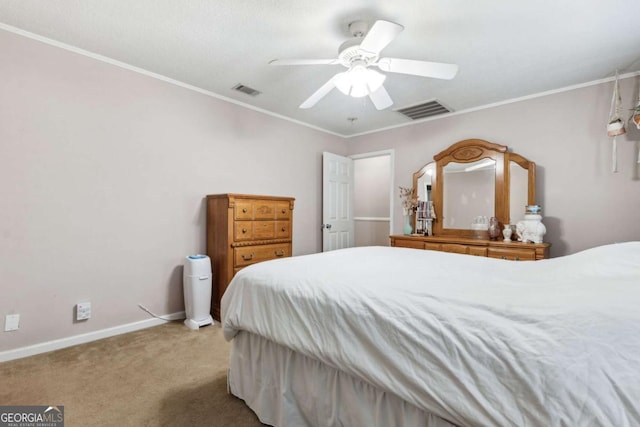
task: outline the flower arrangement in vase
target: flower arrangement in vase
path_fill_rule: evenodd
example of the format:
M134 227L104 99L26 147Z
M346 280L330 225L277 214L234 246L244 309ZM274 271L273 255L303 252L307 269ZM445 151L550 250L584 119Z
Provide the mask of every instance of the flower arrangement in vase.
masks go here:
M410 222L410 216L415 209L418 205L418 199L414 195L412 188L404 187L399 187L400 191L400 197L402 201L403 211L405 218L405 222L403 232L406 236L412 234L413 229Z

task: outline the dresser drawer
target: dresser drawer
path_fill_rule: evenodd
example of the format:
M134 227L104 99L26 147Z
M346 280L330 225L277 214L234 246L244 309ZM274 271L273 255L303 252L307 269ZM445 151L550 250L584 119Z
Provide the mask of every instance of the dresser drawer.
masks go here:
M236 221L234 224L234 241L266 240L275 238L282 239L286 239L291 237L291 226L289 221Z
M424 249L424 242L423 242L419 240L410 240L396 239L394 245L396 247L412 248L417 249Z
M253 200L236 200L234 206L234 219L239 220L249 220L253 219Z
M492 258L496 258L508 260L523 261L532 261L536 259L535 249L515 248L499 248L489 247L488 250L488 256Z
M234 241L245 241L254 239L253 226L253 221L235 221L234 224Z
M462 254L466 254L476 256L480 256L487 257L487 248L483 247L472 246L461 244L433 243L429 242L425 242L425 249L430 250L439 251Z
M486 257L487 255L487 248L485 247L469 246L468 251L469 255Z
M262 245L240 247L234 248L234 267L240 267L277 258L286 257L291 256L289 244L284 244Z
M257 200L253 202L253 209L254 215L253 219L258 220L274 220L276 211L276 202L272 201L259 201Z
M274 221L255 221L251 224L253 224L253 236L254 240L258 240L271 239L275 238L276 234L275 230L276 222Z
M277 202L269 200L263 200L245 199L243 200L236 200L234 208L234 219L239 220L272 220L276 219L276 204ZM288 209L288 203L287 205L287 211Z
M452 253L464 254L468 254L468 249L470 248L466 245L458 244L446 244L446 243L441 245L441 251Z
M276 202L275 205L275 218L278 220L287 220L291 218L291 214L290 203L288 202Z
M264 240L269 239L274 239L276 236L276 221L237 221L234 225L234 237L236 241Z
M276 238L282 239L291 237L291 223L288 221L276 221L275 226L275 232Z

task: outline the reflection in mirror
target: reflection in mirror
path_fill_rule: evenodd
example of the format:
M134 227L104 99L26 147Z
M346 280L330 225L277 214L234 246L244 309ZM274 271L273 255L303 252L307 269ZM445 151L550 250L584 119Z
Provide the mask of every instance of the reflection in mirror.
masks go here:
M473 223L477 224L486 218L488 223L488 218L494 216L495 202L495 160L485 158L474 162L466 163L448 162L443 169L443 228L458 229L474 229Z
M510 203L509 210L510 216L509 223L514 224L524 219L525 206L529 204L528 201L529 172L514 161L509 162L510 174L510 186L509 191Z
M432 178L435 174L435 163L429 163L423 170L424 172L421 176L417 177L416 186L414 190L416 191L416 195L419 201L431 201L431 193Z
M432 203L432 190L436 172L436 165L434 161L426 165L414 174L414 191L419 202L416 212L415 219L415 229L417 234L432 235L433 206Z

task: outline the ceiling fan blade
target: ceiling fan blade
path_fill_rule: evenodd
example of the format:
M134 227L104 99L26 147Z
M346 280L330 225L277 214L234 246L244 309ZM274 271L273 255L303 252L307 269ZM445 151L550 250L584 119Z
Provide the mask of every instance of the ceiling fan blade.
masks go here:
M369 53L377 55L405 28L398 24L387 21L379 20L376 21L367 34L360 45L360 49Z
M282 66L293 65L331 65L340 63L338 59L275 59L269 62L270 65Z
M322 86L298 107L302 109L307 109L312 107L320 100L330 92L335 86L334 82L336 78L340 75L345 73L339 73L334 76Z
M369 97L377 110L382 110L387 108L394 104L384 86L380 86L380 88L374 92L370 93Z
M450 79L454 78L458 71L458 65L454 64L440 63L403 59L391 58L382 58L375 64L381 71L406 74L443 79Z

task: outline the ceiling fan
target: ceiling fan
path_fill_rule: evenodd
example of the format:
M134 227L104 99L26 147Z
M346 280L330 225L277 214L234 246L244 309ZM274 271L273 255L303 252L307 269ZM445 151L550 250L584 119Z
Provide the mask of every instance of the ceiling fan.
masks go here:
M344 65L348 70L335 75L301 104L298 108L307 109L312 107L336 86L343 94L355 97L362 97L368 95L374 105L379 111L391 106L393 102L382 84L387 76L369 67L375 67L384 72L407 74L425 77L444 79L452 79L458 71L458 66L454 64L439 63L415 60L392 58L379 58L380 53L405 27L389 21L377 20L367 33L368 25L363 21L354 21L349 26L349 30L354 37L340 45L338 57L334 59L275 59L268 63L272 65Z

